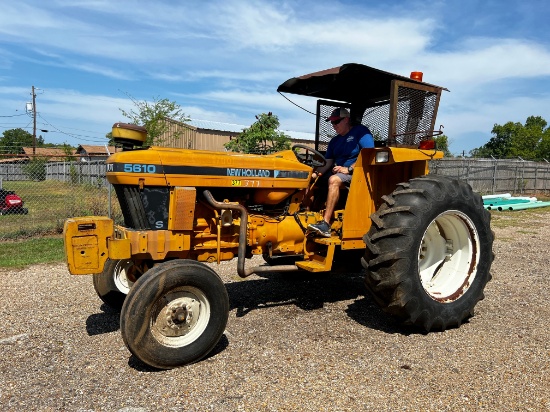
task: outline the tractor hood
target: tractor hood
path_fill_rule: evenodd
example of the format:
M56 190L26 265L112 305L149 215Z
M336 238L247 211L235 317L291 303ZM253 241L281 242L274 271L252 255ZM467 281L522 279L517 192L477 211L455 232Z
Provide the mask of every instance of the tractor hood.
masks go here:
M107 161L107 178L110 183L117 184L148 186L228 187L241 188L280 188L299 189L307 187L312 169L298 161L293 151L289 150L266 155L245 154L229 152L220 152L154 147L147 149L121 152L113 154Z

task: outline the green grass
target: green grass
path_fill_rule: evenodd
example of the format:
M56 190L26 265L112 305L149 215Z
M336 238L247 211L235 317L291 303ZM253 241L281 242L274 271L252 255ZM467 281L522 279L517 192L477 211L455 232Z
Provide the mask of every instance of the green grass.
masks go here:
M56 263L65 261L63 245L63 239L60 237L44 237L12 242L2 242L0 249L0 268L23 268L27 266L35 264Z
M491 226L500 228L511 227L534 229L539 228L541 220L546 220L550 215L550 207L529 209L518 211L491 211Z

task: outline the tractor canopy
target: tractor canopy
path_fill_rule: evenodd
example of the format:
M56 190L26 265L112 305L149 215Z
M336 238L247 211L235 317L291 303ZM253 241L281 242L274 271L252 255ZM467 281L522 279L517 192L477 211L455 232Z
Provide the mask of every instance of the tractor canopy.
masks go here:
M441 92L447 88L426 83L416 79L395 74L357 63L349 63L341 66L292 78L279 85L277 92L315 97L319 99L317 105L316 148L323 151L334 134L330 124L324 121L335 108L342 107L350 110L352 121L366 125L370 129L378 145L417 147L419 142L439 134L434 128Z
M374 103L389 100L392 81L397 80L433 87L443 90L448 89L381 70L365 65L354 63L349 63L340 66L289 79L280 85L277 90L278 92L295 94L351 103Z

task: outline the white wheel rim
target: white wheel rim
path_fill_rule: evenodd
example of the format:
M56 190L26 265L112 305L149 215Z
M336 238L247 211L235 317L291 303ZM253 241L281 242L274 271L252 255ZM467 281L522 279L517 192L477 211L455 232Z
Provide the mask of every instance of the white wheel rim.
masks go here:
M209 302L203 292L199 289L187 286L172 290L158 299L153 308L151 319L151 331L156 340L165 346L174 347L182 347L190 344L199 338L206 329L211 315L211 308Z
M455 301L461 297L471 286L476 275L479 256L479 239L475 226L469 217L460 211L449 210L436 217L430 224L423 235L418 255L419 275L423 287L430 298L440 302L447 303Z
M124 294L128 294L130 289L133 285L134 282L130 281L127 276L127 272L133 263L129 260L120 260L115 266L113 273L113 280L117 288L120 292Z

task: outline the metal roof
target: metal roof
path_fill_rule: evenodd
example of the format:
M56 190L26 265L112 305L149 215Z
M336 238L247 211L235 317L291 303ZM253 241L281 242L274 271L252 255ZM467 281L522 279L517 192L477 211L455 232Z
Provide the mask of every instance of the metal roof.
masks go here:
M186 124L200 129L221 131L235 133L240 133L249 126L227 123L218 122L205 120L191 119L184 124ZM307 140L315 140L315 134L307 132L301 132L285 130L279 130L294 139Z
M243 132L241 131L248 126L245 126L234 124L218 122L205 120L192 119L185 122L185 124L201 129L212 130L229 132L238 133Z
M349 63L341 66L289 79L278 87L277 91L320 98L352 103L377 102L389 100L392 80L398 80L411 82L446 90L445 88L422 82L413 79L377 69L365 65L354 63Z

